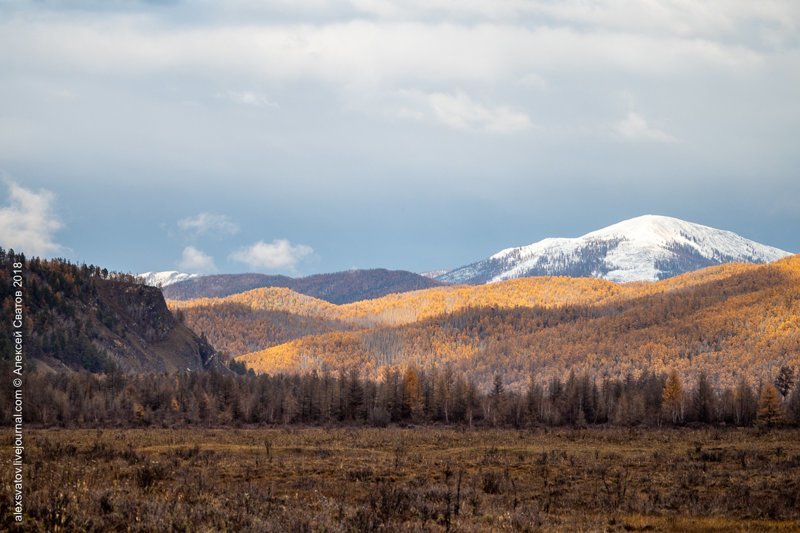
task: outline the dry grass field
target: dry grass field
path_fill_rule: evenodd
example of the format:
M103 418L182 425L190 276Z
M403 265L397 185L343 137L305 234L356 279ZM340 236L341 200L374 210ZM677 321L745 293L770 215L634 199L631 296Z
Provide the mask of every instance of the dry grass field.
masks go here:
M777 430L765 433L752 429L628 429L618 428L507 430L464 430L445 428L281 428L28 430L26 434L25 506L28 531L618 531L800 531L800 430ZM12 487L6 474L0 495L1 529L10 529L9 508ZM2 457L10 457L10 431L2 430Z

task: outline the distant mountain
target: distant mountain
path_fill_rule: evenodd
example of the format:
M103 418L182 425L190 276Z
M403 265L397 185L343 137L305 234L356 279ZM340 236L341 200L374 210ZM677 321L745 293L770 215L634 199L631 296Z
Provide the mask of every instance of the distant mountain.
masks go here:
M576 238L548 238L530 245L502 250L488 258L453 270L437 278L442 282L479 284L529 276L551 276L596 277L618 282L659 280L709 266L732 262L768 263L792 254L785 251L749 240L734 233L665 216L645 215L618 223Z
M187 300L197 298L219 298L263 287L281 287L288 288L294 280L290 277L279 275L269 275L254 273L247 273L243 274L224 274L201 276L181 281L162 288L165 298L172 300Z
M295 284L291 288L298 292L336 304L343 304L381 297L389 294L406 292L439 286L443 283L406 271L397 271L382 269L372 269L368 270L352 270L338 273L314 275L295 280Z
M411 272L380 269L354 270L328 274L321 274L300 278L259 274L231 274L202 276L184 280L164 287L163 292L166 298L174 300L184 300L207 297L223 297L258 288L269 287L282 287L335 304L342 304L385 296L385 295L429 288L442 285L442 283Z
M24 262L25 282L25 318L23 335L26 361L54 370L87 370L93 372L121 371L126 372L163 372L192 371L223 367L213 347L172 315L159 289L140 284L136 277L125 275L110 275L96 267L79 266L60 260L24 259L0 249L0 310L3 316L12 316L12 299L7 297L14 291L11 278L4 274L12 271L10 264ZM0 322L0 351L3 355L14 353L7 345L11 339L11 320Z
M161 272L145 272L138 275L145 285L157 287L165 287L184 280L197 277L197 274L192 274L175 271L163 271Z

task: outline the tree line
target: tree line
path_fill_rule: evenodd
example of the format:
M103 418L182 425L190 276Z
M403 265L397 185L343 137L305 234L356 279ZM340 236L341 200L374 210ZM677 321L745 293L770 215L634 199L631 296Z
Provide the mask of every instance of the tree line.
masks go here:
M734 388L717 388L703 373L693 386L685 387L676 371L665 376L648 372L637 378L598 380L592 376L570 374L566 379L541 382L532 377L526 389L509 390L498 373L488 391L480 389L476 383L451 370L387 369L380 380L364 379L356 369L322 373L262 375L209 372L189 372L177 374L26 373L26 422L46 426L80 426L99 427L274 424L340 425L439 424L502 427L619 425L624 426L676 426L688 424L720 424L742 426L800 426L800 387L795 386L794 369L784 366L773 381L753 387L742 379ZM3 423L10 423L10 405L0 404ZM9 398L10 391L0 391Z

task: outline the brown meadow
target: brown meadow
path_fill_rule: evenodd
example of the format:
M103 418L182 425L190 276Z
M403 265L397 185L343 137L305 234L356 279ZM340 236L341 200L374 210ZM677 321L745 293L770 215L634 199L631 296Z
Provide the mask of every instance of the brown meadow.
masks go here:
M689 429L592 428L588 429L472 430L439 427L333 428L274 428L29 430L26 435L25 505L28 531L408 531L800 531L800 431L717 428ZM11 486L6 478L0 501L9 506ZM8 507L2 509L2 528L10 527ZM6 428L2 442L11 442Z

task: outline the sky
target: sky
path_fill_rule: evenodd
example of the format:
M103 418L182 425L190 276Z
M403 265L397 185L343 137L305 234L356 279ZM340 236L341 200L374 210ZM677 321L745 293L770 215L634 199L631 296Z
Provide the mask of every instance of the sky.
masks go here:
M20 2L0 0L0 244L32 255L57 256L125 272L178 270L195 273L260 272L296 275L375 267L421 271L459 267L503 249L555 236L573 237L640 214L664 214L719 228L793 252L800 251L800 6L796 0L567 0L561 1L391 0L65 1Z

